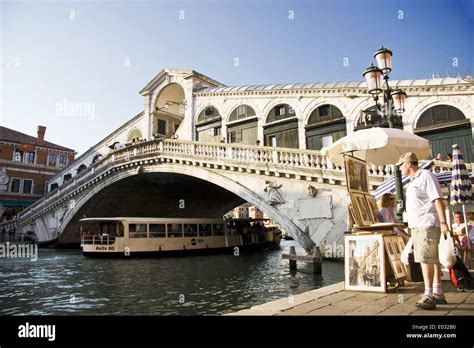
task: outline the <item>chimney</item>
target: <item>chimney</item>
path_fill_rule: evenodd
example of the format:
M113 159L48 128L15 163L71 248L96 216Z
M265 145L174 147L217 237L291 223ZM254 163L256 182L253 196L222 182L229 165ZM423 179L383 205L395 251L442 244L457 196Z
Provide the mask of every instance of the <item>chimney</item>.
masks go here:
M39 145L43 145L44 143L44 139L46 128L47 127L42 126L38 126L37 129L37 144Z

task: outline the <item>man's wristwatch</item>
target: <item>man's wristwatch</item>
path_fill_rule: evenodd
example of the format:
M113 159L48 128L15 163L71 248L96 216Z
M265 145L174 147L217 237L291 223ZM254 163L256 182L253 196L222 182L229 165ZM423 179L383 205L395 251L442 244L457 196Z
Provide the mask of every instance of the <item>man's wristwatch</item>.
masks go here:
M447 223L445 222L440 222L441 225L447 225Z

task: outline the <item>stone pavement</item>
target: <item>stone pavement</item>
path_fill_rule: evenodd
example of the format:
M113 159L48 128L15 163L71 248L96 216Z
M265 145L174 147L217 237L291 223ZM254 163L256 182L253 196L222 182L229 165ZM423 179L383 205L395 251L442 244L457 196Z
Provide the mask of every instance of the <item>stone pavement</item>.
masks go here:
M418 309L415 304L422 296L424 289L422 282L416 283L405 282L405 286L397 288L389 287L386 293L351 291L344 291L344 282L337 283L329 286L252 307L252 308L233 313L226 314L228 315L332 315L336 316L343 315L403 315L426 315L443 316L447 315L474 316L474 292L460 292L448 281L442 281L448 305L437 305L436 310L426 310Z

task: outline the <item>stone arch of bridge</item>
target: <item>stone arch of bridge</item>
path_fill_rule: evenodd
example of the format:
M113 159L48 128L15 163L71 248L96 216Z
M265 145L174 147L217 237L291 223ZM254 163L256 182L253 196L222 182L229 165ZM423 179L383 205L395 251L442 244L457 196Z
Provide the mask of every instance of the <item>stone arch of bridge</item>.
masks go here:
M300 228L275 207L268 203L263 195L263 189L261 194L255 192L246 187L241 183L234 180L220 173L205 168L195 167L191 170L186 166L175 163L167 163L150 166L144 169L138 170L138 166L132 170L128 170L120 172L112 176L108 176L107 180L89 190L86 194L76 201L72 208L65 215L59 229L60 236L66 230L70 230L69 225L77 225L84 209L95 196L108 187L120 182L126 184L126 181L141 175L155 174L168 175L180 175L184 177L191 177L195 180L199 180L210 187L211 189L217 187L234 195L238 198L234 207L246 201L255 206L292 235L299 243L304 248L309 252L314 248L314 242L299 229ZM233 208L229 206L229 210Z

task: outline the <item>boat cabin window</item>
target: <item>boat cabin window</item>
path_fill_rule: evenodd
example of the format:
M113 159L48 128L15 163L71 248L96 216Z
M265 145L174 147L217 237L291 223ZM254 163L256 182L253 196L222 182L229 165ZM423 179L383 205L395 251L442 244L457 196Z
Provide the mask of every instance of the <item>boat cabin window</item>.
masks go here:
M101 235L105 236L108 235L112 237L118 237L123 236L123 225L121 222L109 221L86 221L81 223L81 231L83 235Z
M149 227L149 234L150 238L165 238L166 236L165 224L150 224Z
M212 231L211 224L199 224L199 236L210 236L212 235Z
M167 225L168 237L171 238L178 237L182 237L183 229L182 224L169 224Z
M147 238L147 225L145 224L129 224L129 234L130 238Z
M101 233L103 234L116 235L116 222L108 222L104 223L101 223Z
M198 233L197 224L184 224L184 236L187 237L197 237Z
M224 225L222 224L213 224L213 235L216 236L223 236L224 234Z

